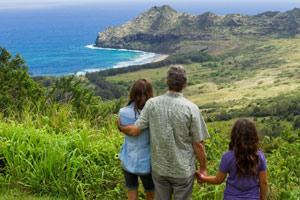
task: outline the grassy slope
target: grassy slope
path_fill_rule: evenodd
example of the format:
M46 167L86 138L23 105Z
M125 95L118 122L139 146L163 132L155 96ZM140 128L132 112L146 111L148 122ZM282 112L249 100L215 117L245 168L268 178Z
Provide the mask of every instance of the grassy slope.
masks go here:
M60 128L69 134L52 135L54 128L46 121L41 119L41 130L30 124L31 120L25 122L26 126L12 124L0 123L1 146L6 150L7 158L11 158L11 184L17 188L23 188L18 183L23 182L30 186L32 192L59 195L70 198L75 197L80 198L81 191L77 191L77 186L81 185L84 189L85 195L92 197L111 199L123 199L125 193L123 185L123 179L118 161L115 157L120 148L122 137L116 129L113 124L100 130L95 130L82 121L83 128L70 127L69 122L58 123ZM219 106L232 107L243 107L246 103L256 99L266 98L295 90L300 87L299 75L300 51L300 39L290 39L271 40L263 43L254 42L247 44L244 49L229 51L227 56L216 63L207 63L200 64L194 63L186 66L191 84L184 93L197 104L210 106L215 101ZM295 199L299 194L298 176L299 172L296 168L298 162L299 142L291 143L280 138L272 139L267 138L263 141L269 166L269 173L271 190L269 199ZM206 142L209 170L212 175L217 168L220 157L227 148L227 142L224 142L224 135L228 134L232 121L207 123L212 137ZM110 77L108 79L115 82L130 85L131 81L143 77L150 78L158 89L158 93L163 92L163 82L167 67L157 69L147 70ZM224 185L218 186L210 186L200 187L195 184L194 199L221 199ZM53 199L53 197L33 195L16 189L6 190L5 188L0 191L0 199ZM53 162L52 158L58 157L57 151L67 160L73 160L74 164L78 164L78 171L83 177L68 177L74 175L74 169L70 168L64 170L64 162ZM33 167L27 163L27 159L33 159L28 155L43 155L46 150L54 156L47 156L45 160L40 156ZM285 198L283 191L293 191L294 198ZM41 184L40 179L54 173L54 178L50 176L45 184ZM102 169L107 172L105 178L101 177ZM11 148L18 152L19 157L15 157ZM290 128L285 128L285 134L292 132ZM87 136L84 140L80 139L83 135ZM68 186L67 191L61 186ZM267 125L260 123L258 127ZM43 151L42 146L47 146ZM217 63L218 67L212 67ZM60 175L66 173L66 177ZM50 162L52 167L48 167ZM22 169L18 173L17 169Z
M64 200L67 198L58 197L60 198L45 196L39 196L35 194L30 194L23 191L21 191L17 189L1 189L0 192L0 200L25 200L23 199L32 200Z
M119 161L116 156L120 148L123 138L112 124L95 132L95 130L87 124L85 130L68 129L69 134L63 134L53 135L52 131L46 131L46 127L52 130L47 124L43 124L44 128L38 129L27 123L17 125L9 123L0 123L0 135L4 156L8 159L10 164L7 169L9 176L10 184L14 189L6 190L7 187L0 187L0 199L34 199L39 200L54 199L58 196L59 197L71 199L102 199L106 200L119 199L125 199L124 181ZM280 138L272 139L268 138L262 139L262 146L266 154L269 169L270 196L269 200L282 199L296 200L296 198L279 198L283 191L287 191L292 192L286 195L298 195L299 187L297 179L299 171L296 167L299 161L299 142L291 143L288 142L296 132L292 131L290 123L284 122L286 133ZM228 134L233 121L207 123L211 138L206 141L206 149L208 158L209 174L215 174L222 154L228 147ZM224 188L224 184L218 186L210 185L200 186L195 183L195 189L193 193L193 199L200 200L221 200ZM257 121L258 127L263 127L267 124L261 121ZM2 179L6 177L0 176L0 184L10 185ZM44 194L47 196L41 196L38 194ZM27 194L26 190L32 192Z
M213 67L208 63L200 64L196 63L185 65L190 80L190 84L185 91L186 96L199 105L204 105L214 103L222 105L233 105L236 107L241 107L253 100L258 99L267 98L294 91L300 88L300 38L293 39L284 39L270 40L262 42L253 42L246 44L244 48L238 50L232 50L225 55L220 61L216 62L217 67ZM138 71L111 77L107 77L109 81L131 85L128 83L139 78L144 77L152 80L154 84L163 80L166 73L167 67L162 68ZM158 93L163 92L160 89Z

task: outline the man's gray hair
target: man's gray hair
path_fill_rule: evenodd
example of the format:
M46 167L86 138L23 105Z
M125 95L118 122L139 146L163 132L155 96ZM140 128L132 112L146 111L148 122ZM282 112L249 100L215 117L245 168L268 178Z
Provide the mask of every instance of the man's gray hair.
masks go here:
M172 65L169 69L167 73L167 84L169 88L169 90L173 90L177 92L181 92L186 85L187 81L187 77L186 72L183 66L179 65Z

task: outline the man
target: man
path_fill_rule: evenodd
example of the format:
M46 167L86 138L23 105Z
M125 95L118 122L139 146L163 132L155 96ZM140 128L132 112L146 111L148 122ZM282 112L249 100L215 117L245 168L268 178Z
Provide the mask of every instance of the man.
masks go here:
M187 78L185 69L181 66L171 66L167 73L167 83L169 90L166 94L148 100L141 113L140 118L136 121L135 125L123 126L119 127L122 132L134 136L139 134L141 130L149 127L150 131L151 154L152 174L155 187L155 199L160 200L170 200L173 195L174 200L186 200L191 199L194 180L194 175L196 170L195 163L195 153L200 165L200 173L206 174L206 160L205 149L203 141L209 136L205 123L197 106L182 96L182 91L185 87L187 83Z

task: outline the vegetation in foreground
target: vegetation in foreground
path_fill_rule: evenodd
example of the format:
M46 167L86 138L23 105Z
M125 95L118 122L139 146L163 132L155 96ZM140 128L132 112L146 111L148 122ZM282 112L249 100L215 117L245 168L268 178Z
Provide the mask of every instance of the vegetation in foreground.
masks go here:
M124 199L125 192L121 168L118 158L118 154L123 137L118 131L115 126L116 113L120 107L120 101L103 101L89 90L84 81L73 78L64 78L47 89L30 78L25 65L20 57L11 57L7 51L1 48L0 59L0 80L1 86L0 97L1 101L0 112L0 184L1 198L6 199L25 198L50 199ZM300 161L300 144L299 113L290 113L290 109L284 111L283 115L270 115L267 104L262 99L260 110L264 115L252 118L256 121L261 134L261 146L265 152L268 162L270 190L269 199L297 199L300 194L300 173L298 165ZM216 121L212 119L208 126L211 137L206 143L210 174L216 171L222 154L228 147L228 135L235 116L231 116L225 121ZM195 183L194 199L213 199L217 200L221 199L224 186L200 186Z

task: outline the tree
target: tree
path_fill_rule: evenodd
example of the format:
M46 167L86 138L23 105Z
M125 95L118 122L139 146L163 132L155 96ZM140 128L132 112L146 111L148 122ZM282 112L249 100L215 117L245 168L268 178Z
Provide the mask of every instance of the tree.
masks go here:
M293 126L295 129L300 129L300 116L297 116L294 121Z
M43 91L42 87L33 80L29 75L27 66L24 61L22 57L19 55L12 57L10 53L4 48L0 48L0 102L0 111L6 116L10 114L20 114L27 105L33 108L38 106L38 104L43 97Z

